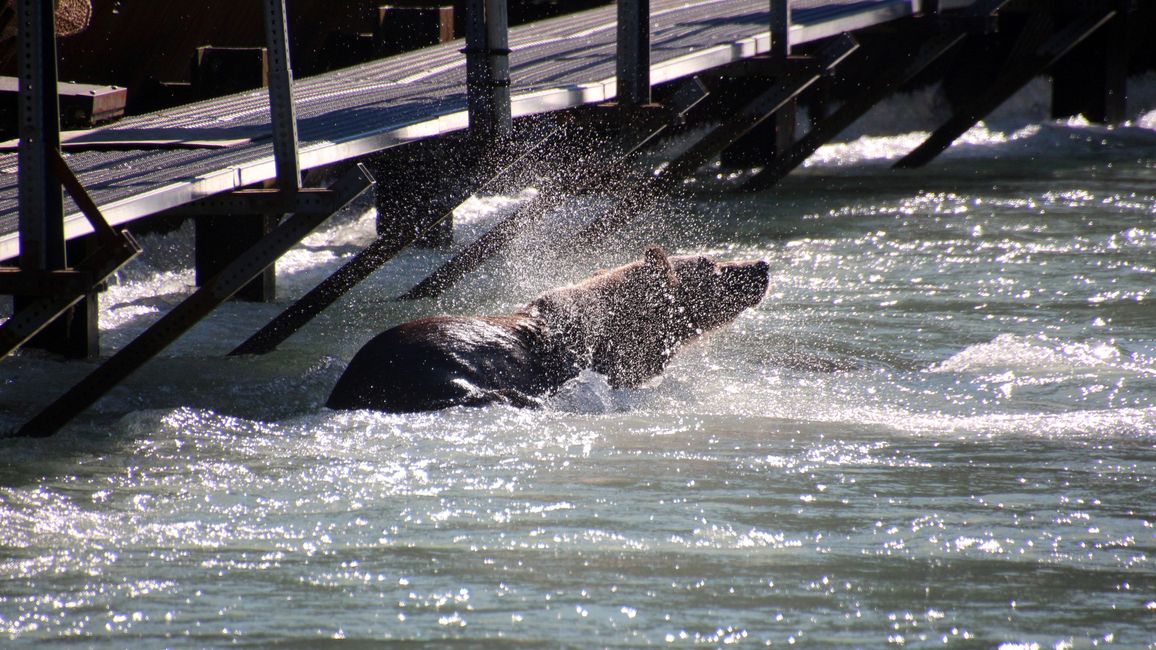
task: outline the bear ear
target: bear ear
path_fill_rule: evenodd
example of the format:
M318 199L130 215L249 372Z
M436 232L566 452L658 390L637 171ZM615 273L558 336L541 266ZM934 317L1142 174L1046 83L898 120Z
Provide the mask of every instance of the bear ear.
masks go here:
M644 259L648 265L663 271L672 270L672 267L664 250L659 245L650 245L645 251Z
M666 279L669 283L673 284L677 283L677 275L664 250L659 245L651 245L646 249L644 259L646 267L654 271L658 276Z

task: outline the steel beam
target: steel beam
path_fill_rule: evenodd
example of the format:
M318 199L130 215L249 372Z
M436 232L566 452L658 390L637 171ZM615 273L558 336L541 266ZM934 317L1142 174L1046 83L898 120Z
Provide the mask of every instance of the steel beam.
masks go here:
M292 194L287 194L277 189L258 188L238 190L204 198L185 205L166 213L190 216L271 213L301 213L330 214L339 209L339 197L333 190L324 188L302 188Z
M41 296L58 295L74 295L81 296L92 289L99 281L92 273L73 269L42 271L27 271L14 267L0 267L0 295L37 295Z

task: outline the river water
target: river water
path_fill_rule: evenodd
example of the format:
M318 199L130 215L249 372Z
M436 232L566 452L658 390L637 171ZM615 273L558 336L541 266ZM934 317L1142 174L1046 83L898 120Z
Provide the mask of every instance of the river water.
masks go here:
M340 639L440 647L722 646L1067 648L1156 646L1156 77L1135 80L1134 120L1117 129L1041 118L1046 89L1035 85L924 171L894 173L887 167L923 134L888 132L890 124L931 124L939 103L932 91L893 101L827 147L774 191L753 195L705 193L664 203L596 253L550 250L538 232L441 299L399 304L389 300L447 254L408 252L275 353L256 359L222 355L373 236L373 218L360 208L309 238L279 264L279 305L227 305L53 439L0 441L0 645L104 647L317 646ZM358 346L382 328L422 314L507 312L549 288L636 257L653 240L674 253L709 253L725 259L765 258L773 265L769 297L727 329L684 351L657 385L613 391L595 374L582 375L539 411L497 406L404 416L324 410L326 393ZM146 238L147 251L102 297L104 349L120 347L190 290L190 232ZM92 367L25 354L3 362L2 426L13 427ZM457 215L462 241L529 195L472 199ZM605 199L575 196L559 218L567 224Z

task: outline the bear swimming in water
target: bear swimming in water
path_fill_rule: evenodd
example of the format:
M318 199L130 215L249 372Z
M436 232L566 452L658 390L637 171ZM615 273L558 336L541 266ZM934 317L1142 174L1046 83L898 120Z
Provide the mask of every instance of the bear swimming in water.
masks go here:
M530 407L588 368L605 375L613 387L636 386L658 375L682 344L733 321L742 311L758 304L767 290L769 271L766 261L718 262L703 256L667 256L660 247L651 246L642 260L597 274L577 284L547 292L511 315L474 317L435 316L398 325L371 339L354 357L328 397L327 406L333 409L371 409L392 412L428 411L459 405L481 405L498 402Z

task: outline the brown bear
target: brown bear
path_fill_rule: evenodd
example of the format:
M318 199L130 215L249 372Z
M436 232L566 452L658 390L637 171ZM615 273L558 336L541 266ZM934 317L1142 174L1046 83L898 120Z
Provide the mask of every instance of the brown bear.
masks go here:
M586 368L605 375L613 387L636 386L658 375L682 344L733 321L742 311L758 304L767 290L769 270L766 261L718 262L703 256L667 256L660 247L651 246L642 260L597 274L577 284L547 292L511 315L474 317L436 316L401 324L374 337L354 357L328 397L327 406L333 409L372 409L391 412L428 411L459 405L481 405L496 402L525 406L536 405Z

